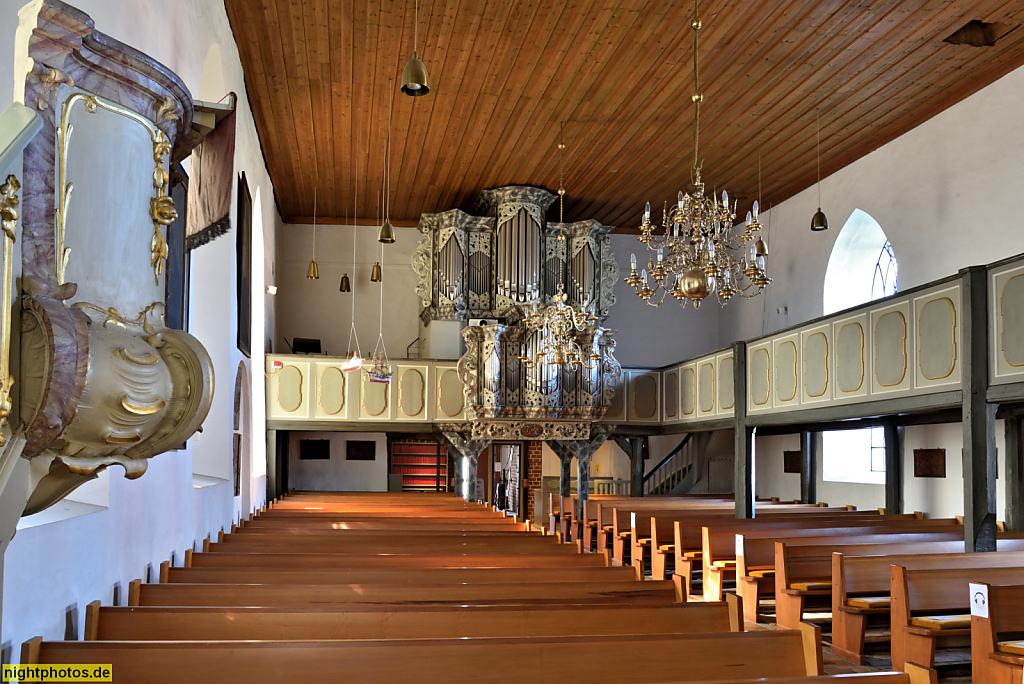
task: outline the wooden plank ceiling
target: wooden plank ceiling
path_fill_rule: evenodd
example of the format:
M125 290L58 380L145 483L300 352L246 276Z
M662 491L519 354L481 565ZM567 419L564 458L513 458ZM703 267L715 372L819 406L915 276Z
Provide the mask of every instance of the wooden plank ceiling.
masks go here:
M566 220L594 219L627 231L635 228L645 200L659 208L689 181L692 156L692 7L688 2L643 0L421 0L418 51L430 74L431 93L414 99L397 92L401 70L413 52L414 0L225 0L240 54L249 97L283 219L295 223L311 222L316 185L318 222L344 222L353 216L377 223L388 133L388 88L393 87L391 218L397 225L414 225L422 213L469 208L483 188L525 183L558 189L558 122L565 122ZM762 204L779 203L815 182L815 116L820 115L822 175L834 172L1024 64L1024 0L890 0L704 0L701 9L701 77L705 98L702 108L701 145L705 181L750 203L757 195L760 156ZM998 24L999 40L991 47L955 45L942 41L972 19Z

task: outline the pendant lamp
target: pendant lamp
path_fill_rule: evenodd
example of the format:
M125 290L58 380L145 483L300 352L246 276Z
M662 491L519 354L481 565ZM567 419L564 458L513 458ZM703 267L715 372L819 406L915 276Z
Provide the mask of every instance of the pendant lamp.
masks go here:
M818 202L818 211L812 216L811 230L816 232L823 231L828 229L828 222L826 217L821 208L820 175L820 127L818 117L816 111L817 161L817 180Z
M313 223L312 257L307 270L307 279L315 280L320 278L319 277L318 265L315 259L316 224L316 187L314 187L314 200Z
M425 65L418 57L418 0L416 0L414 20L414 50L413 57L405 66L402 74L401 91L408 96L417 97L428 94L430 90L429 79Z
M388 135L385 164L385 181L384 186L386 195L385 198L385 221L379 232L378 241L385 244L391 244L395 242L395 235L393 226L389 220L390 200L391 160L391 128L393 109L393 88L391 80L389 78L389 114ZM376 282L381 279L378 277Z

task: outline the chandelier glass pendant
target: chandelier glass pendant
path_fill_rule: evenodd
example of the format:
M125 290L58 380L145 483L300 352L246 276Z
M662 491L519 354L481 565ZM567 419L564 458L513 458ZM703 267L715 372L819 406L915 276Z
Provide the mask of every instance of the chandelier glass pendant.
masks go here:
M576 338L576 332L585 330L597 321L597 317L567 304L568 295L564 292L562 268L567 249L564 228L564 169L563 160L565 147L562 137L562 128L565 124L560 124L559 150L560 162L559 205L559 222L561 227L557 236L558 279L552 305L544 307L534 304L525 317L525 325L542 331L540 342L535 358L531 358L524 350L519 359L527 368L536 363L561 367L566 364L594 368L600 361L601 355L593 350L589 353L580 346Z
M761 236L757 201L748 213L745 228L734 234L735 204L730 209L728 193L723 191L721 201L713 194L705 196L705 185L701 177L702 163L699 156L700 106L703 98L699 80L698 37L701 24L696 0L691 27L694 31L694 151L691 175L693 190L690 194L679 192L677 204L671 211L663 209L662 226L652 225L650 202L645 205L638 241L657 254L638 275L636 255L631 255L631 271L624 281L634 288L637 295L649 305L658 307L670 293L684 306L691 301L697 309L704 299L716 293L722 306L737 294L747 298L756 297L771 281L766 272L767 245Z

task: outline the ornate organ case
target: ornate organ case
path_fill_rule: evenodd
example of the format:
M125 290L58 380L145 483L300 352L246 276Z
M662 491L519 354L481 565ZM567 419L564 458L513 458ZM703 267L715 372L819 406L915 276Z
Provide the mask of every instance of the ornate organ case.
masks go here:
M476 204L477 216L456 209L422 216L418 226L423 236L413 258L413 267L419 278L417 292L424 307L420 317L426 325L433 320L467 320L471 318L507 319L517 306L551 303L561 273L569 305L581 308L603 320L614 302L613 286L618 277L618 268L609 247L608 227L590 219L569 224L547 223L544 215L558 196L544 189L526 186L509 186L484 191ZM566 250L559 250L557 237L560 231L566 235Z
M500 324L467 327L461 331L467 348L458 365L467 396L467 412L476 419L511 421L591 421L600 419L610 403L622 369L614 357L613 331L599 326L614 302L613 288L619 272L609 245L609 227L592 220L563 224L546 222L545 215L558 196L539 187L510 186L484 191L475 206L476 216L457 209L423 216L418 227L423 235L413 258L413 267L419 278L417 292L423 304L422 323L438 320L498 319ZM551 304L561 281L568 305L597 317L597 324L572 334L580 350L593 357L586 359L589 365L524 364L519 357L535 358L543 343L544 330L524 321L527 307ZM538 424L536 437L552 433ZM560 246L559 233L566 237Z

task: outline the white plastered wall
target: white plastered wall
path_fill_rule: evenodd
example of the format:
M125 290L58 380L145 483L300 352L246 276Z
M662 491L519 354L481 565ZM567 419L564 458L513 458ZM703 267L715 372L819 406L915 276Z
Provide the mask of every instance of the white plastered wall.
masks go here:
M317 225L316 230L316 257L320 278L314 281L305 277L313 251L313 225L286 224L278 235L277 287L277 333L274 349L280 353L290 353L284 339L290 344L294 337L319 338L325 355L346 355L349 349L353 295L356 303L355 322L361 352L366 359L373 354L379 332L381 285L384 298L383 338L390 359L406 358L406 348L419 337L418 316L422 305L414 290L418 281L411 267L411 257L419 242L420 234L416 228L395 228L396 242L384 247L383 277L381 283L370 282L372 265L381 259L381 244L377 240L378 228L373 226ZM342 274L348 272L352 287L352 293L340 293L339 288ZM356 231L356 270L352 269L353 231Z
M81 638L85 605L96 598L110 606L116 591L123 605L129 580L145 575L173 554L180 565L185 549L246 513L232 491L231 437L235 368L243 361L252 380L251 413L253 435L264 434L264 387L261 363L254 365L236 349L235 230L192 253L190 330L206 347L214 362L217 382L213 406L201 434L190 440L186 450L165 453L151 460L148 471L140 480L127 481L118 467L109 472L109 493L105 507L94 513L20 530L10 545L3 563L3 608L0 641L5 662L18 659L21 642L39 634L47 639ZM97 29L145 52L180 76L196 99L217 100L229 90L239 94L235 172L245 171L254 200L259 196L262 215L253 217L253 319L252 358L262 358L265 339L274 337L273 300L262 293L273 272L275 232L281 224L246 95L241 66L223 4L204 0L183 0L173 3L75 0L74 5L91 16ZM5 107L23 73L15 75L15 33L21 0L0 0L0 108ZM251 439L250 497L252 505L261 505L265 496L265 439ZM223 481L209 486L195 487L194 473L209 473ZM234 226L236 204L233 197L231 215Z
M292 431L289 435L289 469L288 478L289 488L298 490L331 491L387 491L388 479L388 461L386 435L381 433L303 432ZM330 460L300 460L300 440L330 440ZM346 461L347 444L349 440L362 441L373 441L375 445L375 459L371 461Z

